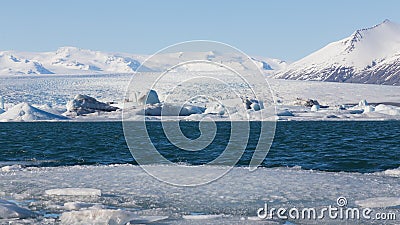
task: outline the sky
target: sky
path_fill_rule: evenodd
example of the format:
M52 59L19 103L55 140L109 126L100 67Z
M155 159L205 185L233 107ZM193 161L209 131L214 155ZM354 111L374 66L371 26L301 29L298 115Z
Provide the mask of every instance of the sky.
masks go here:
M69 0L12 0L2 1L0 9L0 51L8 50L27 51L55 51L58 47L67 46L110 52L121 52L143 54L152 54L165 47L182 41L199 40L212 40L226 43L235 47L250 55L276 58L291 61L298 60L331 42L345 38L358 29L370 27L387 19L400 23L400 0L383 0L379 1L355 0L351 1L343 0L330 1L306 0L258 0L237 1L227 0L203 0L195 1L173 0L115 0L111 1Z

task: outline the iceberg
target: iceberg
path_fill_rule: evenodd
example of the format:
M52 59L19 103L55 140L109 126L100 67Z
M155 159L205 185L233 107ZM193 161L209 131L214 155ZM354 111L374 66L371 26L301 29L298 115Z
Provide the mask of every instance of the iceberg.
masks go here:
M78 93L73 100L69 101L66 105L67 110L66 115L71 114L82 115L96 112L97 111L102 111L109 112L118 110L119 108L110 105L99 101L92 97L85 95L79 94Z
M16 105L7 111L1 114L0 115L0 121L39 121L60 120L67 120L68 118L63 116L50 113L34 107L27 103L21 103Z

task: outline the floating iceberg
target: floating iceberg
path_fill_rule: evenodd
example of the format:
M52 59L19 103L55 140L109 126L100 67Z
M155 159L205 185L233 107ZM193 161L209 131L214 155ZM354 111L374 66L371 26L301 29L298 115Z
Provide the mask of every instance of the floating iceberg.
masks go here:
M205 108L192 105L187 105L187 104L182 106L177 104L165 103L158 103L160 104L149 105L151 104L146 105L144 109L142 110L137 112L137 115L156 116L188 116L194 114L202 114L205 110Z
M98 111L102 111L109 112L118 110L118 108L102 102L96 100L95 98L85 95L77 94L74 99L70 101L66 104L67 111L66 113L67 115L73 113L71 114L82 115L92 113Z
M39 120L43 121L54 120L64 120L69 119L63 116L50 113L39 109L34 107L27 103L21 103L16 105L7 111L1 114L0 115L0 121L35 121Z

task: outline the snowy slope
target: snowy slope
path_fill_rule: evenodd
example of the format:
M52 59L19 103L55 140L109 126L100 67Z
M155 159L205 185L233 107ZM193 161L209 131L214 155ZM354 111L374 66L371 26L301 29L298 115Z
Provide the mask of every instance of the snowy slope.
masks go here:
M385 21L370 28L358 30L349 37L339 41L331 43L323 48L292 64L287 69L277 72L275 78L288 79L329 81L338 82L364 83L396 85L400 85L400 25L385 19Z
M99 74L122 73L131 73L137 70L142 62L143 62L150 56L146 55L139 55L123 53L108 53L72 47L62 47L53 52L26 52L6 51L0 52L0 75L46 74ZM245 64L249 62L249 59L241 57L237 58L233 61L225 62L224 59L228 55L214 52L177 52L175 53L163 53L153 58L151 63L146 64L147 67L140 67L140 71L158 71L166 66L173 66L185 59L190 60L196 59L199 60L207 60L214 59L222 61L227 65L239 69L246 69ZM270 71L280 69L286 66L286 62L276 59L265 58L261 59L257 58L252 58L258 66L265 71ZM180 68L186 71L208 71L209 68L198 67L198 65L187 65Z

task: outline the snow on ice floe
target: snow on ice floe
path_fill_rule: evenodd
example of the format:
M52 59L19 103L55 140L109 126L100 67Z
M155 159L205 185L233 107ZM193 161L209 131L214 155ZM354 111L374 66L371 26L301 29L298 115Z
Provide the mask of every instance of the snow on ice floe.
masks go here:
M400 206L400 197L377 197L375 198L369 198L361 200L356 200L355 203L360 206L366 208L383 208L387 207Z
M63 208L67 210L77 210L90 208L96 205L92 203L78 202L68 202L64 203L64 204Z
M101 190L92 188L61 188L59 189L50 189L45 191L45 194L49 195L66 196L101 196Z
M13 165L8 165L1 167L0 166L0 171L5 172L9 172L22 170L23 167L21 165L15 164Z
M40 121L46 120L44 121L53 120L65 120L69 118L62 116L50 113L39 109L27 103L21 103L16 105L10 109L0 115L0 121L33 121L42 120Z
M225 215L222 214L218 215L207 215L199 214L195 215L197 214L193 214L191 215L183 215L182 218L188 220L210 220L224 217Z
M389 176L396 177L400 177L400 167L398 168L392 169L388 169L384 171L380 172L376 172L375 174L380 175Z
M375 109L376 112L388 115L395 116L399 116L400 114L400 107L391 106L382 104L380 104L376 106Z
M168 218L168 223L175 224L216 224L252 224L258 208L263 207L266 201L270 207L319 207L331 205L335 206L337 197L343 196L347 198L349 207L356 207L373 206L375 212L385 212L389 210L399 213L400 208L397 208L400 185L397 177L387 175L383 172L368 174L337 172L326 172L306 170L299 168L260 168L251 173L247 168L235 167L227 175L209 184L196 187L186 188L173 186L159 181L144 172L141 167L130 165L111 165L109 166L86 166L35 168L26 167L22 170L11 173L0 171L0 188L8 199L13 199L19 203L29 202L26 208L38 214L31 223L41 224L44 218L43 212L54 214L56 220L64 224L87 224L90 219L100 221L104 224L120 221L133 223L138 222L146 216L157 218ZM97 197L85 196L47 196L43 190L56 189L62 189L66 186L78 186L88 188L101 189L102 195ZM165 174L174 177L176 170L173 166L153 166L162 168ZM215 167L209 167L197 176L208 176L213 173ZM366 225L371 221L359 221ZM150 219L141 220L143 224ZM275 220L270 223L282 223ZM261 219L260 223L268 222Z
M111 224L115 225L122 224L142 224L151 223L167 219L169 217L161 216L139 216L134 213L118 209L119 210L105 209L89 209L85 210L66 212L62 213L60 219L62 224L69 224L67 225L76 224L80 224L84 225L89 224Z
M21 219L35 217L36 215L37 214L28 209L24 208L23 208L12 202L0 199L0 219L3 219L17 218Z

